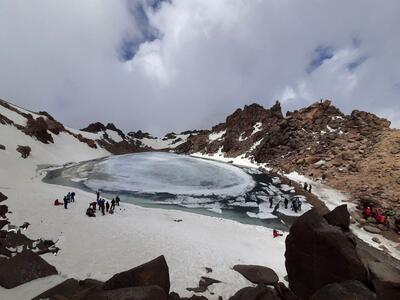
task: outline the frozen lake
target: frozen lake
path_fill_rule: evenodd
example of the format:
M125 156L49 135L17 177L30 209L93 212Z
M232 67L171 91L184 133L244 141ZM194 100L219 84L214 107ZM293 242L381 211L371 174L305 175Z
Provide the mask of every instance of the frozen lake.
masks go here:
M236 220L243 223L262 225L282 229L287 229L287 224L291 223L294 217L300 214L290 209L290 204L295 198L302 202L302 213L310 208L303 196L295 195L294 188L282 183L278 177L272 177L253 169L245 169L236 167L230 164L223 163L164 152L146 152L109 157L102 159L90 161L48 172L44 181L51 183L71 186L94 192L98 190L102 191L102 196L111 199L118 194L123 202L127 202L147 207L153 207L182 210ZM288 210L284 208L285 198L289 204ZM274 209L279 202L278 209ZM271 200L273 204L271 209Z

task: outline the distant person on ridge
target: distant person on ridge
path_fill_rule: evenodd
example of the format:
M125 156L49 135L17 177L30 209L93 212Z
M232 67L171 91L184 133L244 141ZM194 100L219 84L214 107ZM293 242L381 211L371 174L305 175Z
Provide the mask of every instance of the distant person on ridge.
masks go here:
M119 202L120 204L120 199L118 195L117 195L115 200L116 200L117 207L118 206L120 206Z
M304 190L306 190L307 192L308 188L308 184L305 182L303 186Z
M312 188L311 184L309 184L309 188L308 192L311 193Z
M97 200L99 200L100 196L100 192L98 191L96 192Z
M273 202L272 197L269 197L269 200L270 208L274 207L273 206Z

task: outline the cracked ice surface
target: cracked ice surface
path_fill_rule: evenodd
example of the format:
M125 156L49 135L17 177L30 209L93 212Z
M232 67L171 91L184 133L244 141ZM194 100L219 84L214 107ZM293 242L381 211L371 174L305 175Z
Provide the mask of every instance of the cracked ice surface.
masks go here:
M90 162L92 168L84 174L88 178L84 183L90 188L94 190L100 189L110 191L126 191L144 193L167 193L179 195L204 195L235 196L240 195L252 189L255 184L251 176L239 168L233 166L212 161L202 160L187 156L177 155L169 153L161 153L154 152L150 153L141 153L110 157L100 162Z

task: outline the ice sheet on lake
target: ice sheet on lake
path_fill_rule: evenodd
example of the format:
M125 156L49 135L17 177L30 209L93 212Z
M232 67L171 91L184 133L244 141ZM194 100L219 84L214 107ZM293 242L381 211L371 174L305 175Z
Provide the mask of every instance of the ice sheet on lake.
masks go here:
M94 190L121 191L144 193L168 193L178 195L200 195L207 196L218 195L237 196L243 194L253 188L255 184L251 176L239 168L231 165L210 161L202 160L186 156L178 155L167 153L155 153L142 153L110 157L99 163L95 163L91 171L88 175L89 179L84 183L90 188Z

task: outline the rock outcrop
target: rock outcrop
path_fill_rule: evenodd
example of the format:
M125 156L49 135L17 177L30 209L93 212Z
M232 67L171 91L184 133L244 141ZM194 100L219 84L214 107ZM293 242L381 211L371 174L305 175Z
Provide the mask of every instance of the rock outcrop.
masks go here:
M311 210L296 220L290 229L290 232L286 240L285 264L288 274L290 289L298 296L307 299L319 289L325 285L340 281L351 280L355 280L363 282L367 281L367 271L363 263L357 254L355 244L342 230L335 226L330 225L325 219L313 210Z
M57 270L38 255L31 251L26 250L20 253L11 258L7 259L0 259L0 286L8 289L13 288L24 283L31 281L35 279L57 274Z
M278 283L279 279L277 275L273 270L269 268L264 266L250 265L236 265L232 268L241 274L247 279L252 282L256 284L258 284L273 285Z
M377 299L375 294L370 290L362 283L358 281L351 280L338 283L334 283L326 285L319 290L310 297L310 300L335 300L342 299L355 300L359 299L368 300L373 300ZM380 299L388 299L386 298L377 298Z
M328 222L330 225L337 226L341 228L346 231L350 230L349 229L350 223L350 215L347 209L347 205L345 204L343 205L337 206L336 208L324 216L324 217Z
M0 202L7 200L9 198L7 196L0 192Z
M25 159L25 158L29 157L29 156L31 152L31 148L29 146L25 146L19 145L16 150L21 154L21 157Z
M168 295L170 287L169 271L168 266L165 260L164 256L160 256L155 259L151 261L139 266L124 272L119 273L115 275L111 278L105 282L103 288L106 290L110 290L131 287L143 286L156 285L160 286Z

